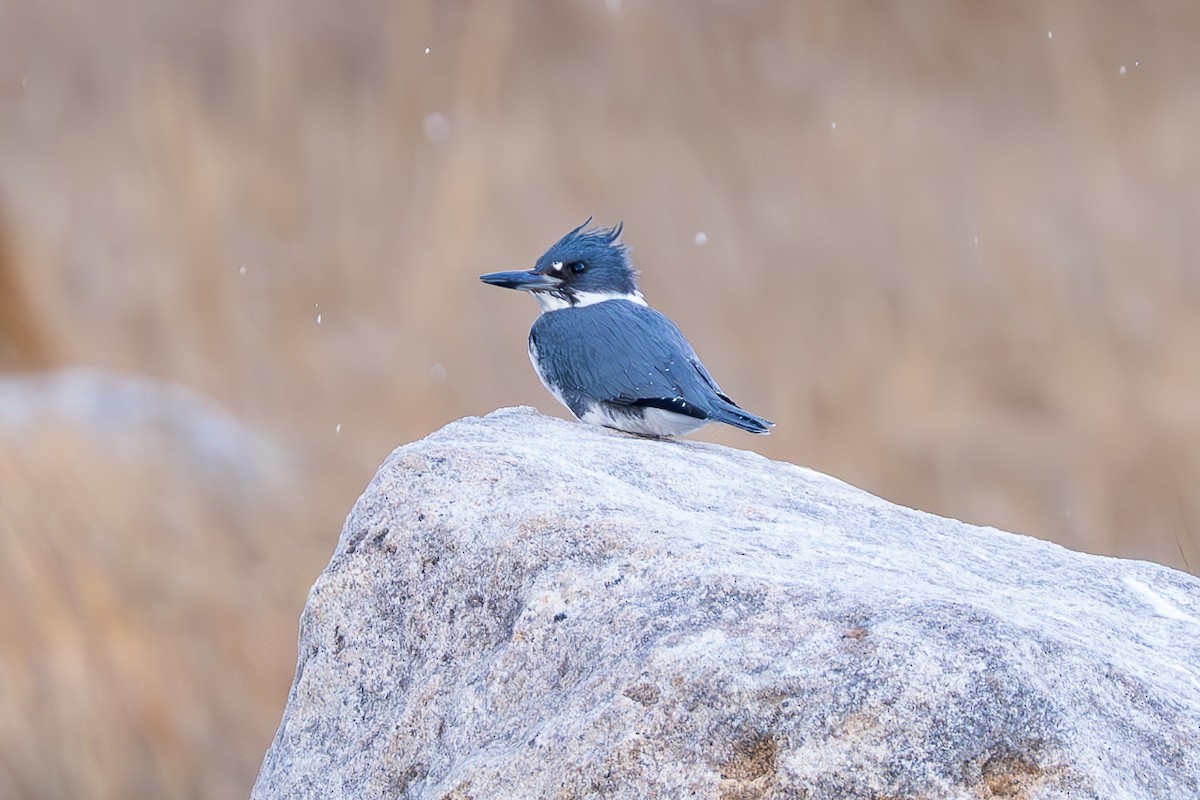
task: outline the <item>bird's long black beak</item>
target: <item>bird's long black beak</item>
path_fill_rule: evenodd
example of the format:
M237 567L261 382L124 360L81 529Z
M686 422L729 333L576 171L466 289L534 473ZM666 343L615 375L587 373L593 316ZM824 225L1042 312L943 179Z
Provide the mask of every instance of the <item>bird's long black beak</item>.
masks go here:
M488 284L501 287L526 291L549 290L558 288L562 282L559 278L531 270L527 271L510 271L490 273L480 276L480 280Z

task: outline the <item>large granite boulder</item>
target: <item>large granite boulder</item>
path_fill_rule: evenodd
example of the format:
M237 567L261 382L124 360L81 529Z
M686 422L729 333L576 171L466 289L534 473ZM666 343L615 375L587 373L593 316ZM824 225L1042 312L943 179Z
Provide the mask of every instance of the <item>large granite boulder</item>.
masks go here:
M283 720L253 790L256 798L1057 798L1200 798L1200 580L1159 565L1082 555L1043 541L952 521L897 506L808 469L715 445L639 439L511 408L458 422L391 454L353 510L331 561L312 590L301 621L298 668Z

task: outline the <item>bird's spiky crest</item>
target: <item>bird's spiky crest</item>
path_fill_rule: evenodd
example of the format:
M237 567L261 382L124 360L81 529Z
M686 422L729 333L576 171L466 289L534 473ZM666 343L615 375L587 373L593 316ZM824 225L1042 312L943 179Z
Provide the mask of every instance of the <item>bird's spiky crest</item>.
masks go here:
M584 222L566 234L556 243L555 247L566 245L570 243L576 243L582 245L593 245L598 244L606 246L615 246L623 230L623 221L619 221L616 225L607 228L601 227L590 230L584 230L594 221L594 216L589 216ZM624 253L628 249L626 245L618 245Z

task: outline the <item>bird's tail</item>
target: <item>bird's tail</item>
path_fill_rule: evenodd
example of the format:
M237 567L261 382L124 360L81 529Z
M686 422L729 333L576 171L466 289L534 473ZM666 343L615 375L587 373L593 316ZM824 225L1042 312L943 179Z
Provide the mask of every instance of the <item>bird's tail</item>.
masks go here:
M726 403L722 402L709 411L709 418L747 431L756 434L767 434L774 423L744 410L732 403Z

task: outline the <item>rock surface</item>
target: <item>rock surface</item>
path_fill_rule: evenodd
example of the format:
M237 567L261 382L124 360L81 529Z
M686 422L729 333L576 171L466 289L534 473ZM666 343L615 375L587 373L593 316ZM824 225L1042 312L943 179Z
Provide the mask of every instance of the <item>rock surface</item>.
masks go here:
M284 717L254 789L255 798L894 798L1200 798L1200 580L1161 566L1078 554L1049 543L904 509L810 470L715 445L637 439L515 408L457 422L391 454L351 513L330 564L313 587L301 621L298 668Z

